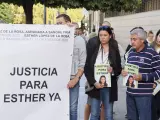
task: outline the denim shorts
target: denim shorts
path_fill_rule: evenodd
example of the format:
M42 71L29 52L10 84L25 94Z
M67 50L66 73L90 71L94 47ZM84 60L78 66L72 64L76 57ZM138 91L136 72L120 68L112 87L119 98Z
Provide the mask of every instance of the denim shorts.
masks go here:
M89 95L87 99L87 104L90 105L91 105L91 99L92 99Z

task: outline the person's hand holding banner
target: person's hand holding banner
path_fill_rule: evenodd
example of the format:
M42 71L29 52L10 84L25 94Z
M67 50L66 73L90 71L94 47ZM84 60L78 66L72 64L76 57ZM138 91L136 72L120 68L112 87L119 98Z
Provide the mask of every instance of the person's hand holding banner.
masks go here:
M152 94L155 96L160 90L160 80L156 80L158 81L155 81L153 85L153 89L154 89Z
M74 78L68 82L67 86L68 90L69 88L73 88L77 83L79 80L76 76L75 78Z
M103 87L100 83L96 82L98 83L95 83L95 87L98 89L104 88Z
M138 88L138 80L139 82L142 78L142 77L139 73L139 66L132 64L127 63L121 73L121 74L123 77L123 85L128 87L129 85L129 87ZM131 84L132 83L134 84Z
M158 85L154 83L153 85L153 89L155 89L157 86Z
M113 69L112 67L108 67L108 72L111 73L112 73Z
M142 79L142 75L139 73L138 75L134 74L134 76L133 74L134 80L139 81L143 80Z
M126 77L128 74L129 73L124 70L122 70L121 75L124 77Z

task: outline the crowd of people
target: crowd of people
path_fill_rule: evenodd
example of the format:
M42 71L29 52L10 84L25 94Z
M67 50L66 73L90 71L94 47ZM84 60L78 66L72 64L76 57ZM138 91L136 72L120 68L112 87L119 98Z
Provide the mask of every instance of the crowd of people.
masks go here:
M133 28L130 32L130 43L127 48L125 54L123 53L123 49L119 43L115 39L115 35L110 23L106 21L99 28L98 32L90 36L89 40L85 37L83 33L83 29L77 27L75 30L74 47L73 54L72 67L70 79L67 86L70 92L70 120L77 120L77 111L79 92L79 82L84 72L87 81L85 86L86 94L88 95L87 102L85 106L84 115L84 120L113 120L113 106L115 101L118 101L118 83L117 83L119 76L125 77L129 73L123 69L126 63L135 65L139 67L139 73L132 76L134 80L138 81L138 88L127 87L126 95L127 117L128 120L158 120L160 117L160 91L153 97L153 91L156 87L160 78L160 30L156 33L155 37L152 31L147 32L141 27L137 27ZM109 64L109 67L107 69L108 73L110 73L111 81L111 87L105 87L95 79L95 65L100 65L104 65ZM71 26L71 20L69 16L65 14L60 14L62 15L57 16L57 24L66 24ZM107 79L103 76L105 80ZM131 87L130 83L128 83Z

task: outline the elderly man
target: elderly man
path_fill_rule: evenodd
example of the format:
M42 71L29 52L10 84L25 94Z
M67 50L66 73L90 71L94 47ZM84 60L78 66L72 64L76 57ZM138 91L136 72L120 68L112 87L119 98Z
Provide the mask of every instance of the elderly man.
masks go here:
M160 57L154 49L149 46L148 45L146 42L146 34L144 30L140 28L136 27L138 28L135 28L130 31L130 35L132 48L128 54L128 58L126 59L127 63L131 64L136 65L139 67L139 74L137 75L132 75L134 76L134 80L138 81L138 88L132 88L128 87L127 90L126 95L127 93L127 110L128 120L151 120L151 114L152 96L154 80L158 80L160 77ZM128 75L128 74L126 71L122 70L122 76L124 77Z
M70 94L69 93L70 97L70 120L77 120L77 108L78 104L79 90L79 81L82 75L83 75L84 67L86 59L86 46L85 42L82 37L78 36L75 36L74 42L74 46L72 62L72 66L70 79L67 86L69 88ZM57 24L70 25L71 25L71 20L69 16L65 14L60 14L62 15L57 16ZM65 48L64 49L65 51ZM65 61L65 58L64 59Z

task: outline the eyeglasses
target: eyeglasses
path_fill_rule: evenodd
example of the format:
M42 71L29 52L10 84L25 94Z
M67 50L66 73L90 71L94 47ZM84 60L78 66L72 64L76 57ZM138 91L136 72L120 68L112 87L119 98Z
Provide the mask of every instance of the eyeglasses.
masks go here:
M136 29L140 29L145 30L141 27L137 27L133 28L130 32L131 32Z

